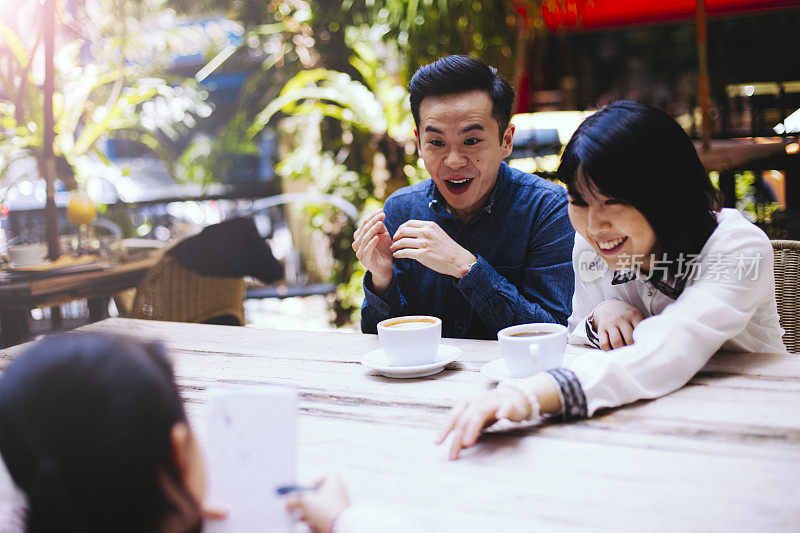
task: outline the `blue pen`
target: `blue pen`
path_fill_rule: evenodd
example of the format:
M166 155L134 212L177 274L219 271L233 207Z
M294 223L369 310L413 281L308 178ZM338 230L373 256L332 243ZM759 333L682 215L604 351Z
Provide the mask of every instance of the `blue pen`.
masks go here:
M286 495L292 493L300 493L312 491L316 491L316 487L303 486L295 485L288 485L286 486L281 486L276 488L276 494L281 496Z

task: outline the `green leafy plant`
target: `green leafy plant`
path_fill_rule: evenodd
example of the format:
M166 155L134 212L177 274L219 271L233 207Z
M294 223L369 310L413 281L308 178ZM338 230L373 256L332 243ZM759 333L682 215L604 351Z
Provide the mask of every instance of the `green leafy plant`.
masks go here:
M110 163L103 143L110 138L128 138L148 147L173 169L173 157L164 146L166 140L175 140L196 123L196 118L210 115L211 109L204 101L206 93L195 84L184 79L172 80L152 75L152 67L125 61L120 47L127 43L119 38L113 40L117 54L108 51L91 61L84 61L86 39L75 38L60 45L54 60L56 75L56 90L53 96L54 132L54 152L56 156L58 176L67 188L74 188L78 181L84 185L102 175L106 179L122 176L122 172ZM19 181L37 179L43 175L43 151L44 125L42 92L35 82L32 69L39 41L28 51L19 33L0 21L0 55L7 67L0 75L0 197ZM36 162L33 172L11 174L8 169L14 162L32 157ZM109 171L98 171L99 166Z
M773 238L779 238L784 237L782 229L779 223L782 215L779 203L769 199L763 184L753 171L746 171L735 175L736 208L740 211L752 222L760 227Z
M278 114L284 117L280 127L287 149L276 170L284 178L303 181L315 191L341 196L362 211L370 206L376 208L395 190L425 176L414 155L413 120L408 105L404 71L389 69L390 64L399 64L399 50L380 44L385 32L364 26L347 29L346 39L353 50L350 63L364 81L356 80L346 73L322 68L300 71L286 83L278 96L257 115L247 133L252 138ZM335 307L338 325L357 319L362 294L361 283L363 270L350 246L355 225L344 217L328 211L327 216L311 217L312 224L330 238L335 264L330 278L339 282Z

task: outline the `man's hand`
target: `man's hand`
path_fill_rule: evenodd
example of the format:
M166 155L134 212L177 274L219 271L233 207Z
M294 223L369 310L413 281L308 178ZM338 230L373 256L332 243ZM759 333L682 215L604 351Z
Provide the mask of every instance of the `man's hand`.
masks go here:
M459 278L463 277L468 271L468 265L478 260L475 256L457 243L435 222L414 220L409 220L400 226L394 236L393 242L389 248L395 258L406 258L415 260L427 267L439 273Z
M387 291L393 276L393 262L391 248L392 240L384 224L385 216L383 210L378 210L363 221L355 232L352 247L364 267L372 273L373 288L376 294L381 295Z
M449 458L453 460L457 459L462 448L470 447L474 445L483 429L502 419L506 419L517 422L525 420L531 413L531 405L522 393L510 388L501 388L486 392L474 398L465 401L453 408L436 441L437 445L441 444L451 432L453 433L450 450Z
M643 320L641 312L635 307L625 302L618 300L606 300L596 307L592 314L593 318L591 325L598 334L600 348L605 351L633 344L633 330L637 324Z

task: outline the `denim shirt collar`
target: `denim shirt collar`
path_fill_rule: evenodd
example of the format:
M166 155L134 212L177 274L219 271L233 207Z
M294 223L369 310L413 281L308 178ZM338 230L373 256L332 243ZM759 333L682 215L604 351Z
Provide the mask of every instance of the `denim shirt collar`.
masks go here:
M501 161L498 171L496 181L486 206L481 210L480 214L485 214L490 215L494 211L498 201L502 198L509 186L508 181L508 174L509 168L506 163ZM432 178L427 192L427 196L429 201L429 207L438 211L444 210L447 213L447 202L437 187Z

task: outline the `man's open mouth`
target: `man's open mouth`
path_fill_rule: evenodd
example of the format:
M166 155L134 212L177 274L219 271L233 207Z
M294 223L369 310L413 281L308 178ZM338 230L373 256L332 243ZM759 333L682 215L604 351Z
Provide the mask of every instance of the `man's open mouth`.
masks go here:
M475 178L463 178L461 179L451 179L445 180L445 184L450 192L458 193L464 191Z

